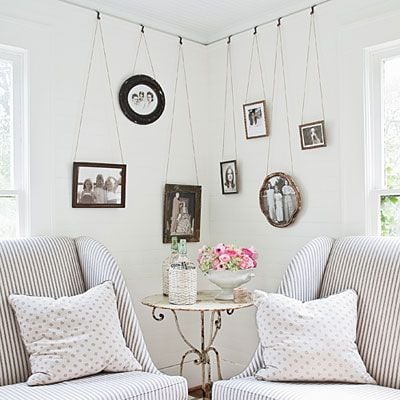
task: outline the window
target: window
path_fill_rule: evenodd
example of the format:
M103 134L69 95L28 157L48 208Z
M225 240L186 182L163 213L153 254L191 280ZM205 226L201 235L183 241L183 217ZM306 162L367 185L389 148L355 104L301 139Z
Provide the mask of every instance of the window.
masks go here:
M0 239L28 235L28 202L27 179L27 152L25 91L26 80L25 75L25 51L7 47L0 47Z
M388 236L400 236L400 43L393 43L367 50L366 65L366 122L367 136L366 155L367 211L367 233Z

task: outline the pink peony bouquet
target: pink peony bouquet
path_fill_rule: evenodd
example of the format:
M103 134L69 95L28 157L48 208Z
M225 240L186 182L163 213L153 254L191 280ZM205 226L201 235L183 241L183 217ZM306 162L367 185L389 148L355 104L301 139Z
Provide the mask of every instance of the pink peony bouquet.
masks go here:
M236 247L232 245L219 244L213 247L209 246L203 246L199 251L197 260L199 264L199 268L205 273L211 270L228 270L233 271L253 269L257 266L257 259L258 255L254 247Z

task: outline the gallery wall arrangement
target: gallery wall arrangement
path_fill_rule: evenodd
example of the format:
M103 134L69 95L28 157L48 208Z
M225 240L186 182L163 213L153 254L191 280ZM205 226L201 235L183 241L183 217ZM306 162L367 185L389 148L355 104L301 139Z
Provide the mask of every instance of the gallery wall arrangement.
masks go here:
M242 107L245 138L267 141L266 174L258 193L260 208L268 223L274 227L280 228L287 227L293 223L301 210L302 202L301 192L295 181L290 115L288 105L288 93L281 19L279 18L276 25L275 49L273 60L272 91L271 102L267 103L267 96L258 35L258 26L254 27L252 39L246 90ZM93 39L75 150L73 174L72 206L78 208L125 208L126 178L127 167L124 163L123 153L110 76L109 62L105 45L100 13L97 12L96 26ZM183 38L179 36L179 39L174 91L170 99L172 103L172 111L166 159L162 243L170 243L172 237L177 236L190 242L200 242L201 196L196 155L196 145L191 110L188 78L184 55ZM115 130L120 152L121 164L92 163L76 161L79 145L79 140L94 52L99 31L106 68L107 81L112 102L112 111L115 123ZM133 69L133 75L125 79L119 90L119 102L121 111L125 117L139 126L150 124L161 118L168 99L157 80L148 42L145 33L145 28L142 24ZM315 6L312 6L309 17L305 67L304 89L301 104L301 120L299 124L300 142L302 151L326 147L324 103L315 14ZM232 35L227 38L225 72L225 83L221 159L219 171L222 195L231 194L239 194L239 183L236 116L235 85L232 61ZM178 84L181 74L184 84L195 176L195 185L185 185L169 182L168 172L171 161L171 149L173 145L175 112ZM321 119L309 122L305 119L307 93L307 82L309 78L310 62L310 51L313 45L315 51L321 110ZM274 144L274 136L286 132L289 157L287 172L272 170L270 163L271 148ZM278 96L283 96L285 127L272 127L271 121L275 118L274 105ZM150 75L136 73L136 66L143 47L151 69ZM254 69L259 72L263 98L249 101L253 96L251 92L252 80L256 76ZM276 87L278 73L282 74L283 84L283 91L277 92ZM232 130L227 132L227 121L232 118ZM233 115L228 115L228 103L230 103ZM228 142L230 152L226 151Z

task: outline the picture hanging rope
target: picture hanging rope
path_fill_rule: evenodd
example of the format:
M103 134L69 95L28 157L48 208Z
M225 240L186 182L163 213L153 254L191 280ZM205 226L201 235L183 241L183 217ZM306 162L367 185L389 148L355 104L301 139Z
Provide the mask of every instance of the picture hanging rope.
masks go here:
M134 64L133 69L133 74L137 73L136 72L136 68L138 59L140 52L142 42L143 42L145 47L146 53L147 54L151 69L153 78L156 79L156 76L154 67L150 53L148 44L145 33L144 25L141 25L141 31L139 41L137 48Z
M93 38L90 59L85 82L84 95L80 116L76 143L74 155L74 160L76 162L79 145L81 131L86 103L89 82L94 58L94 52L97 39L98 30L100 32L100 36L104 59L105 63L107 80L112 107L114 123L115 123L116 133L120 153L121 163L124 164L124 159L117 118L113 92L112 88L108 58L105 45L100 13L97 11L97 16L95 30Z
M287 126L288 140L290 160L290 168L292 176L293 174L293 157L292 153L291 132L290 126L288 104L287 89L285 67L283 48L282 40L281 25L281 19L279 19L277 26L276 40L274 62L273 82L272 97L271 119L272 121L274 107L276 98L276 85L277 67L278 57L281 61L281 66L283 79L284 99L286 115L286 122ZM272 142L271 137L268 144L267 159L266 173L268 176L270 169L270 153Z
M246 104L248 102L248 98L250 85L251 81L251 76L253 60L254 51L254 47L256 47L258 62L260 73L263 92L264 99L266 99L266 92L265 88L263 71L262 66L260 54L258 38L257 31L257 25L254 29L253 36L251 51L249 70L247 84L245 100Z
M227 42L226 62L225 77L225 86L224 109L224 115L223 130L222 145L221 160L224 160L225 152L225 147L226 125L227 113L228 91L229 82L227 77L230 76L231 97L232 117L233 126L234 142L234 148L235 160L237 160L237 137L236 133L235 112L235 102L234 95L233 76L232 64L231 51L231 38L229 38Z
M171 148L172 144L176 104L177 90L179 78L180 67L181 61L182 63L183 74L185 85L185 89L188 112L189 126L191 137L193 156L196 179L197 186L199 183L196 155L193 128L190 103L188 86L184 53L183 45L183 41L181 37L179 37L179 41L177 62L177 66L173 100L172 115L170 129L166 168L165 181L167 184L169 168Z
M314 43L315 47L316 61L319 85L321 108L323 120L325 120L325 116L323 96L322 82L320 68L319 54L317 37L315 19L315 11L313 6L310 13L310 19L308 37L307 53L306 60L306 65L303 95L301 117L301 124L304 124L304 116L305 106L307 87L307 83L309 67L310 52L312 36L313 34Z

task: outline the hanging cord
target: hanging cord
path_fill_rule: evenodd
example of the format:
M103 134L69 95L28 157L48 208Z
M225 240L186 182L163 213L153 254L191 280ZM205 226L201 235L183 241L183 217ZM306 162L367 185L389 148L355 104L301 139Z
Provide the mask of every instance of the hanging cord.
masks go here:
M80 138L81 129L83 121L83 117L86 104L86 102L88 87L94 56L94 51L96 42L98 27L98 22L99 20L97 18L96 22L95 29L92 42L91 53L88 67L85 81L85 85L83 101L80 116L77 135L74 154L73 160L76 161Z
M156 79L156 76L152 60L150 53L148 44L145 33L144 25L141 25L141 31L139 41L137 48L134 64L133 71L134 75L136 71L136 67L140 50L142 42L143 41L144 42L146 51L149 61L153 76L154 79Z
M113 109L113 113L116 130L116 134L119 146L120 153L121 159L122 164L124 164L124 160L122 147L117 117L112 87L109 68L108 61L104 39L103 31L102 27L101 20L99 20L99 23L101 39L106 68L108 82L110 95Z
M257 31L257 25L254 29L253 36L251 52L249 69L247 85L246 92L246 104L248 101L248 96L251 79L252 65L253 61L254 47L256 44L256 48L260 73L263 92L264 99L266 99L266 92L264 83L263 72L261 61L259 46Z
M232 118L233 122L234 142L234 146L235 158L237 161L237 141L235 117L235 111L234 113L235 105L234 95L233 78L232 64L231 53L231 38L228 38L227 45L226 61L226 65L225 74L226 72L225 81L225 87L224 110L224 117L223 130L222 145L222 149L221 160L224 160L225 148L226 123L227 106L228 88L228 75L230 74L231 97L232 103Z
M288 103L287 91L286 78L284 57L282 40L281 25L281 19L279 18L278 20L276 42L274 69L273 89L272 100L272 104L274 104L275 92L276 79L277 67L277 60L280 53L282 71L283 75L284 95L286 114L286 119L288 134L288 139L290 159L291 171L292 176L293 174L293 159L291 137L291 133L289 116ZM267 157L267 169L266 174L268 175L269 171L270 153L271 143L269 143ZM278 52L278 46L279 48L279 55Z
M174 96L171 122L169 139L167 160L165 180L167 183L170 160L170 155L172 143L173 129L175 113L176 99L177 89L179 77L180 64L182 58L182 63L185 83L185 87L186 97L188 108L189 125L191 136L192 146L194 163L196 178L197 186L199 183L198 172L196 155L193 128L191 112L189 94L187 78L183 47L183 42L181 37L179 37L179 45L177 66L174 92Z
M316 30L315 17L314 7L311 8L310 19L308 37L308 41L306 61L306 66L304 84L304 88L302 104L301 119L301 124L305 123L304 122L304 116L306 96L309 65L311 42L312 39L311 36L313 33L315 47L318 77L319 81L319 89L320 93L321 105L323 119L325 119L325 115L323 97L322 82L320 70L319 54L318 47Z
M100 14L101 13L97 12L97 18L96 23L95 30L92 43L91 54L85 82L84 96L81 111L79 123L76 143L74 155L74 160L76 160L78 151L81 131L83 120L84 111L86 106L86 102L88 89L89 80L94 58L94 52L97 36L98 29L100 30L100 34L106 68L107 77L111 99L113 110L113 115L116 128L116 133L119 146L120 154L121 158L121 162L124 163L123 153L117 119L113 93L112 88L108 63L104 40Z

